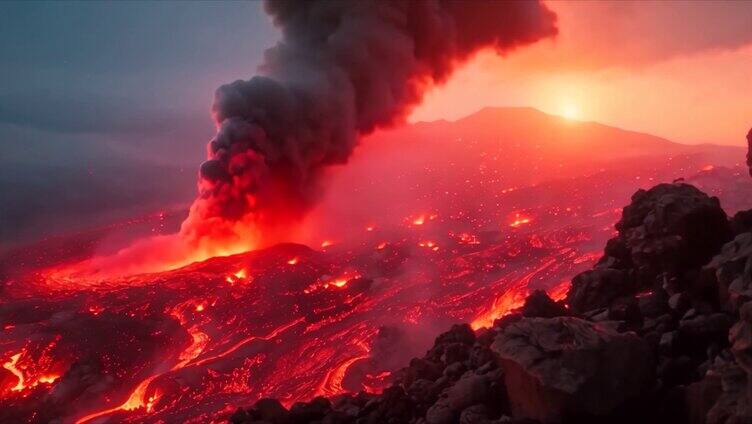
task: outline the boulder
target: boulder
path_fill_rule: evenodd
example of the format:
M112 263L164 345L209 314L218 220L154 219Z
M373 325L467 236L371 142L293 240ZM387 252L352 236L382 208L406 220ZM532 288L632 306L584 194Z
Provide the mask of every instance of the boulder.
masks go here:
M556 423L567 417L607 415L629 400L639 396L652 385L655 367L652 354L647 343L632 333L618 334L611 326L595 323L572 317L526 318L508 326L496 339L491 348L499 355L512 413L515 418L535 419L545 423Z
M608 307L614 300L627 295L635 293L636 288L633 282L625 271L608 268L598 268L586 271L575 276L565 301L573 312L582 313L600 308Z
M541 290L537 290L528 296L522 308L522 315L525 317L537 317L548 318L569 315L564 305L553 300L549 297L545 291Z
M440 396L437 402L429 408L426 414L426 420L428 424L452 424L457 422L464 409L477 404L482 404L488 401L491 393L491 378L487 375L478 375L470 373L465 375L453 385L447 388Z
M731 229L726 215L716 197L710 197L693 186L685 183L660 184L646 191L641 189L633 195L631 203L624 208L621 220L616 225L620 239L628 251L631 262L638 272L638 276L648 282L661 272L673 273L702 266L731 238Z

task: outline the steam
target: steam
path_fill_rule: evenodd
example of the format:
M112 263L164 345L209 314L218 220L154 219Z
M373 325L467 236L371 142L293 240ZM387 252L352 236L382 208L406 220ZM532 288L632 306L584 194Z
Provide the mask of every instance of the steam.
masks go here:
M181 236L206 248L220 239L226 245L256 244L271 241L308 212L318 199L322 189L322 180L329 166L346 163L361 136L404 119L431 86L445 82L457 65L482 48L489 47L503 54L516 48L556 34L556 16L538 1L408 1L367 1L270 1L264 5L282 34L282 40L266 53L258 75L247 81L238 80L217 89L213 109L219 132L208 145L208 159L200 168L199 193L181 230Z

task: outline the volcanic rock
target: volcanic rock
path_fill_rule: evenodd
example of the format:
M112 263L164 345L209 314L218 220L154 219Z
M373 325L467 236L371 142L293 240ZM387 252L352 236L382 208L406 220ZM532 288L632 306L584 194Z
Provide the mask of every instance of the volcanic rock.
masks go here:
M622 218L615 226L619 232L618 240L628 251L629 259L636 269L639 278L649 281L661 272L675 272L704 265L732 235L727 217L716 197L710 197L692 185L681 183L660 184L646 191L640 190L632 196L632 202L624 208Z
M260 399L250 408L246 410L239 409L230 419L233 424L237 423L260 422L267 422L271 424L286 424L290 422L289 411L282 406L280 402L274 399Z
M505 372L505 381L512 412L515 418L532 418L545 423L560 422L564 416L590 415L606 415L630 399L638 396L652 384L654 368L652 354L647 343L632 333L620 334L603 324L597 324L573 317L548 318L527 318L511 325L498 335L491 348L500 356L501 365Z
M738 211L730 221L730 225L733 233L736 235L743 233L752 231L752 210Z
M583 272L575 277L566 298L567 303L574 312L583 312L605 307L609 306L611 302L623 296L633 293L635 290L634 282L629 278L627 273L621 270L606 268L597 268L592 270Z
M715 280L721 301L728 310L737 311L741 305L752 299L752 233L744 233L739 235L732 241L723 246L720 254L713 258L711 262L704 268L705 273Z
M548 318L568 315L566 308L562 303L556 302L549 297L544 290L536 290L526 299L522 309L522 315L525 317L535 317Z

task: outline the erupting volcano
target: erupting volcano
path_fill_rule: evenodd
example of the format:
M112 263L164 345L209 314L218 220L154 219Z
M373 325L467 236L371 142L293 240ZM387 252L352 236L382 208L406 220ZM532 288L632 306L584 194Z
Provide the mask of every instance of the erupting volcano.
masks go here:
M446 83L455 70L484 49L504 55L557 35L557 15L539 1L268 1L265 10L281 33L280 43L266 51L256 76L219 87L211 110L217 129L199 173L198 196L187 208L167 209L11 249L0 255L0 423L200 423L225 421L237 408L271 396L287 406L316 397L360 392L381 393L407 361L427 350L435 334L455 323L468 322L474 330L484 328L523 304L529 294L541 289L556 301L566 298L572 276L593 267L633 191L681 178L720 198L728 214L751 207L749 179L740 148L709 145L688 146L657 137L578 120L579 112L556 117L531 108L486 108L455 121L404 123L430 90Z
M113 258L100 258L84 266L83 272L106 276L170 269L214 256L226 256L294 237L295 226L321 196L322 180L330 166L347 162L361 136L403 120L422 98L425 91L446 81L456 67L484 47L504 54L516 48L556 34L555 15L539 2L430 1L424 2L299 2L275 1L264 6L284 36L277 46L267 50L258 75L247 81L236 81L218 88L212 109L218 132L208 145L208 159L200 166L199 196L194 202L178 236L144 241L120 252Z

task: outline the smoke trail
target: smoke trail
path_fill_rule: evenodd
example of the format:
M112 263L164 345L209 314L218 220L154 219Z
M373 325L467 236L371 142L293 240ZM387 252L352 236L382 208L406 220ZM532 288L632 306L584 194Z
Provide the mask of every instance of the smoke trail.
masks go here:
M319 197L323 175L329 166L346 162L361 136L403 119L431 86L445 82L457 65L482 48L491 47L502 53L556 34L556 15L538 1L448 1L436 0L414 1L301 1L285 0L265 2L265 8L282 34L282 40L266 53L258 75L247 81L236 81L217 89L212 109L219 130L208 146L208 159L200 168L199 193L181 230L182 236L199 243L206 240L253 244L269 238L304 215Z

